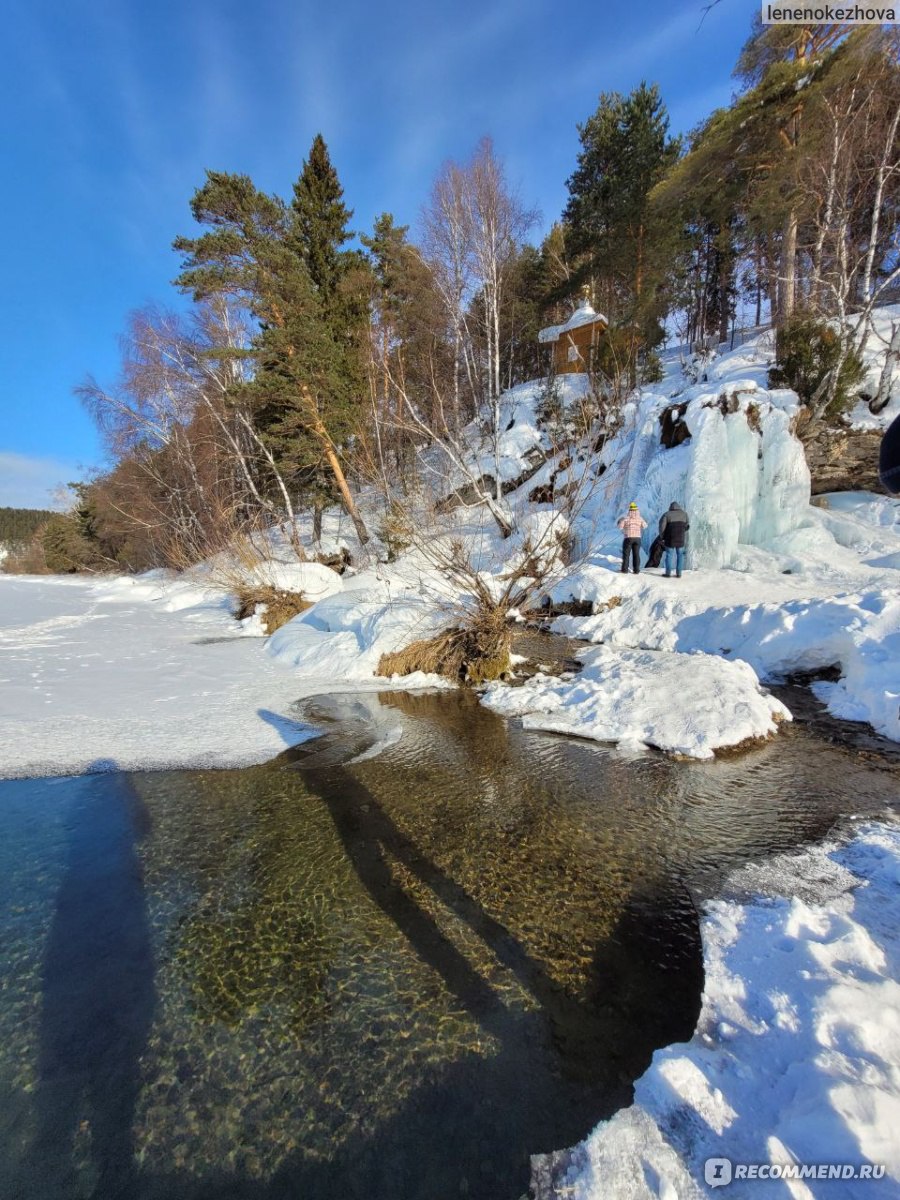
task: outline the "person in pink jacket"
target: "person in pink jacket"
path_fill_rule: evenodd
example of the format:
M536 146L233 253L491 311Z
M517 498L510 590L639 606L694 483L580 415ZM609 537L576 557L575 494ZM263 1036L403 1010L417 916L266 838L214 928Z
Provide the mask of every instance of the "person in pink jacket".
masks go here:
M627 512L616 522L623 533L623 540L621 573L628 573L628 558L630 552L632 559L632 565L633 573L638 574L640 570L639 562L642 532L647 526L647 522L643 519L635 502L631 502Z

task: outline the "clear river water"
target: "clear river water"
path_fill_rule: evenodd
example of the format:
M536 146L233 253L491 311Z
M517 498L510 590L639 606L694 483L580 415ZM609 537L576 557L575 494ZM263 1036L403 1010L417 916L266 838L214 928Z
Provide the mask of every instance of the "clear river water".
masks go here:
M699 1011L703 972L696 904L736 865L818 839L847 814L881 814L900 799L900 762L876 741L850 738L813 723L797 723L764 747L710 763L682 763L651 753L631 757L597 745L525 731L479 707L471 695L385 693L305 701L296 714L326 732L265 766L233 771L116 772L0 782L0 1196L26 1200L332 1200L518 1199L528 1191L529 1155L569 1146L625 1103L656 1047L690 1037Z

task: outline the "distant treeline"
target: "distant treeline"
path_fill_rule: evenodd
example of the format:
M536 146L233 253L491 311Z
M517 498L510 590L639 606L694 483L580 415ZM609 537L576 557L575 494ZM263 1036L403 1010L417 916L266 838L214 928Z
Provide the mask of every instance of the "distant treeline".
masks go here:
M26 543L54 514L48 510L2 506L0 510L0 545L10 547Z

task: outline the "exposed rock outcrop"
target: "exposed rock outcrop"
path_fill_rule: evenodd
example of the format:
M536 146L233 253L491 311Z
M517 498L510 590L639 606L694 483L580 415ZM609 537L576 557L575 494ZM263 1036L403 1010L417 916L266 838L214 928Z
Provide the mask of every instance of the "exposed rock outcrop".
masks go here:
M810 470L813 495L825 492L856 490L882 491L878 479L878 458L882 432L878 430L853 430L849 428L821 428L805 441L805 450Z

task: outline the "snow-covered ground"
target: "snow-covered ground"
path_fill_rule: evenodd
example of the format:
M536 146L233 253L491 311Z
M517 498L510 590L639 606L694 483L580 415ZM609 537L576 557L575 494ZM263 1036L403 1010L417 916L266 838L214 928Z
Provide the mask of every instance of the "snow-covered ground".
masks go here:
M540 381L513 388L503 399L503 431L497 451L473 426L469 438L472 471L490 473L498 464L518 533L504 542L485 513L465 508L446 518L489 588L497 589L531 536L554 519L552 505L529 499L537 487L580 487L583 500L571 524L578 566L549 590L555 603L591 601L595 615L559 617L554 629L600 647L585 652L583 673L570 679L537 678L515 693L495 684L485 702L528 723L629 746L648 745L701 758L751 738L769 737L788 714L764 687L792 672L839 668L840 680L815 683L816 692L835 715L867 722L884 735L900 740L900 502L860 492L825 498L826 508L810 506L809 470L793 428L799 405L793 392L766 388L772 335L763 332L732 352L697 365L667 354L663 380L636 393L614 435L580 454L555 442L540 414L547 397ZM259 717L268 702L279 716L299 696L339 687L386 686L374 673L382 655L452 624L467 603L414 547L391 563L362 558L347 521L333 512L326 517L326 550L351 549L358 566L342 577L317 565L267 565L263 582L304 590L316 604L261 645L240 635L262 632L257 618L238 631L202 571L191 581L134 580L99 582L0 580L4 674L2 742L6 772L75 769L107 757L129 765L249 762L273 753L303 731ZM647 519L646 553L660 515L674 499L687 506L691 522L687 572L681 580L618 573L621 538L615 521L633 499ZM586 376L558 379L555 402L571 414L588 396ZM681 431L670 449L662 443L663 420ZM390 685L410 688L440 681L409 676ZM877 373L880 341L867 350L871 374ZM429 466L439 479L438 451L429 450ZM459 472L444 477L448 489L464 481ZM213 636L230 643L198 644Z
M23 578L0 575L0 777L172 766L238 766L266 760L312 733L291 713L294 700L311 690L333 690L333 679L303 687L262 653L259 639L243 636L222 593L163 578L116 579L100 582L64 577Z
M558 632L615 647L691 654L702 652L749 665L763 681L776 681L796 672L816 672L836 665L842 673L839 683L815 683L814 690L836 716L867 722L884 735L900 741L900 590L896 569L845 568L831 576L810 566L807 572L782 576L760 554L755 572L737 569L689 572L680 580L665 580L651 573L639 579L619 577L604 569L588 568L561 589L563 595L592 600L599 611L593 617L560 617L553 625ZM611 597L621 597L622 603L606 608Z
M707 903L702 922L705 974L702 1012L692 1041L660 1050L636 1086L634 1104L603 1123L554 1167L552 1183L538 1164L542 1200L694 1200L714 1194L744 1200L780 1197L790 1200L836 1197L879 1200L900 1195L900 890L900 826L869 823L845 845L832 844L745 870L730 881L732 896ZM779 1178L786 1163L794 1170L840 1167L838 1178ZM760 1178L741 1180L740 1169L763 1167ZM848 1177L865 1166L870 1177Z

